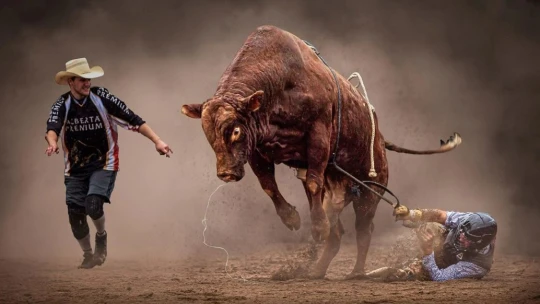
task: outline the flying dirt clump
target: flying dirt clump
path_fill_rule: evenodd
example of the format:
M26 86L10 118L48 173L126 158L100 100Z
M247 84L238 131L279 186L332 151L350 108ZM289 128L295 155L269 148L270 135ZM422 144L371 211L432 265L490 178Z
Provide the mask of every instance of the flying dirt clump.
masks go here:
M291 256L284 261L285 265L281 266L277 271L272 274L271 279L274 280L283 281L303 278L307 278L311 268L317 260L319 251L322 247L322 244L313 242L313 241L293 252Z

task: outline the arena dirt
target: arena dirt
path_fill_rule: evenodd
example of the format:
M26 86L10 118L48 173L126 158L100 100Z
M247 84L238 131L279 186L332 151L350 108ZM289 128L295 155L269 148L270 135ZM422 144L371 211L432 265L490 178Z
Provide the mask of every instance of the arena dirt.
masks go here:
M230 276L225 272L225 256L210 259L195 257L179 260L151 258L133 260L110 257L104 265L90 270L77 270L78 258L49 260L28 260L6 259L0 260L0 303L165 303L169 302L190 303L410 303L431 303L435 301L477 303L540 303L540 269L538 258L512 255L496 255L494 266L490 274L481 280L464 280L440 283L432 282L396 282L388 283L363 280L343 280L354 264L356 251L354 244L345 244L338 255L332 263L325 279L311 280L300 278L317 255L317 246L306 243L295 245L270 245L240 257L231 254L228 271ZM390 265L399 259L393 247L382 244L374 244L371 248L366 266L368 270Z

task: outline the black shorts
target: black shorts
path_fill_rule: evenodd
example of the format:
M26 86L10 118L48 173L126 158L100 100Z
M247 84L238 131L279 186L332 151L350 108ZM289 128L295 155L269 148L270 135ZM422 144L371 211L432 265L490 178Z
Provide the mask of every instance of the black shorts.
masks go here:
M117 174L117 171L111 171L100 169L94 171L87 173L73 174L69 176L65 176L64 182L66 187L66 204L76 204L83 207L85 206L85 200L87 196L93 194L102 196L110 204L110 198L114 187Z

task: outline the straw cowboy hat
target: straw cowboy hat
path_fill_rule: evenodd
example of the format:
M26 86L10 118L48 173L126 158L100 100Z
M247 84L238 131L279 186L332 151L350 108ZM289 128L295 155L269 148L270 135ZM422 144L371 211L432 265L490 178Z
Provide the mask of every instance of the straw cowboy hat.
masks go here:
M71 77L77 76L82 78L91 79L100 77L104 75L103 69L99 66L95 66L90 68L86 58L78 58L66 62L66 71L61 71L56 74L55 79L57 84L63 85L67 84L67 80Z

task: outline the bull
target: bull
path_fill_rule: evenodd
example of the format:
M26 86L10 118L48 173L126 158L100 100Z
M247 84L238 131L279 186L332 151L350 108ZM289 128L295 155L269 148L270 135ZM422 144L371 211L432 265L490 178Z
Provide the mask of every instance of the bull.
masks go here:
M386 141L378 128L378 120L363 96L348 80L328 67L308 43L291 33L274 26L261 26L251 33L221 77L214 95L202 103L182 105L182 113L190 118L201 119L203 131L216 156L217 177L226 182L240 181L245 175L245 164L249 163L262 188L271 199L282 222L291 230L299 230L301 222L299 213L281 194L275 181L275 164L284 164L302 171L298 176L302 181L310 205L311 233L314 240L325 243L322 254L309 275L313 278L324 278L330 263L339 250L344 229L339 217L342 210L352 202L355 213L355 224L357 248L356 264L347 278L363 277L366 258L374 228L373 220L383 189L377 187L370 191L355 191L359 185L329 164L332 159L344 170L361 180L370 180L386 186L388 182L388 164L385 149L403 153L422 154L444 153L453 149L460 143L458 133L436 150L416 151L403 148ZM332 156L332 152L339 138L339 147ZM369 174L370 164L378 174ZM368 150L372 140L371 159Z

